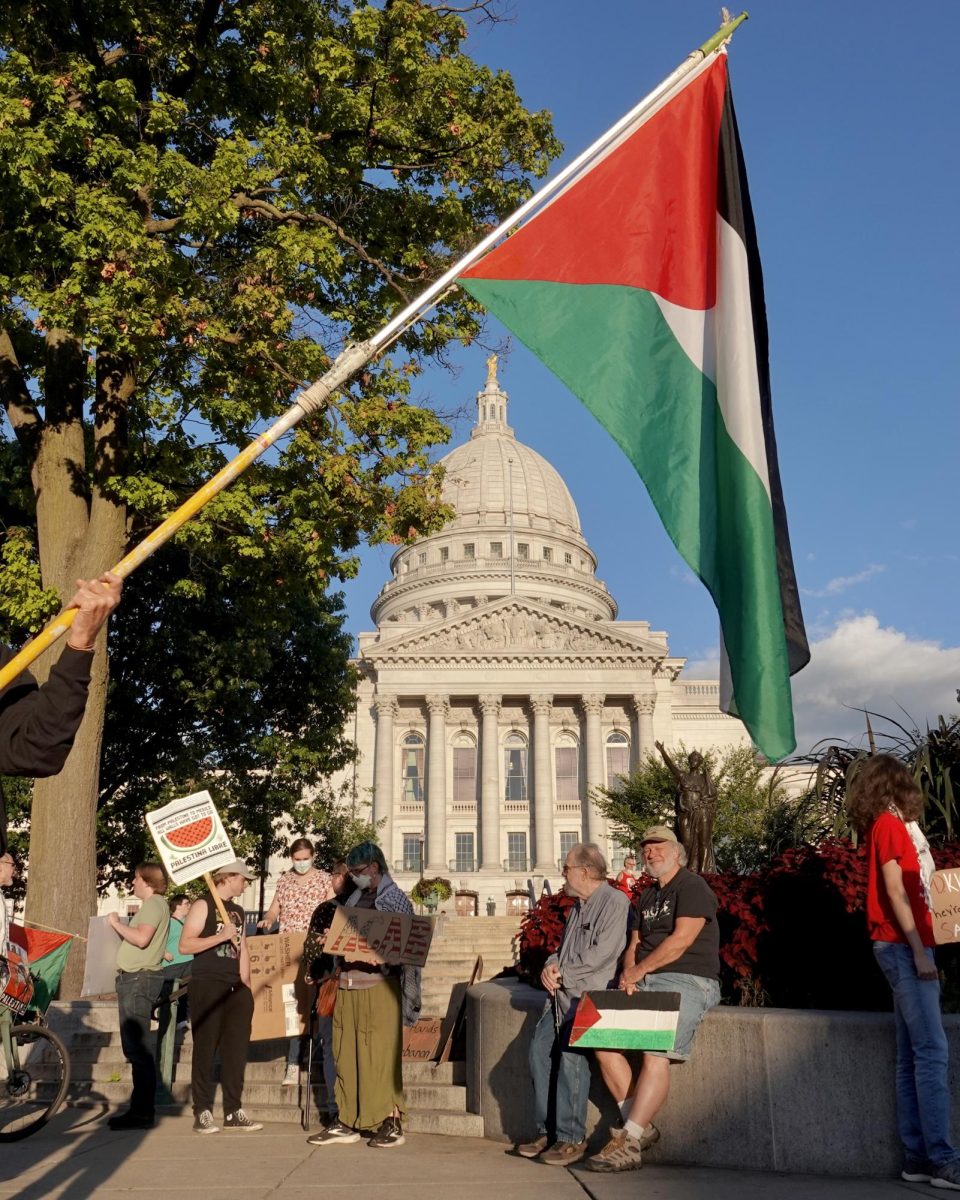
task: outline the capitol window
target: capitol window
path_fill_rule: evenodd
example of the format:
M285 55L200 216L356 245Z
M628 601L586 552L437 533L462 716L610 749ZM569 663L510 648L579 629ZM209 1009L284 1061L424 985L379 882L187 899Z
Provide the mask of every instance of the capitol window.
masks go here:
M621 731L615 730L608 735L606 742L607 770L608 786L614 786L624 779L629 775L629 751L630 747L629 738Z
M426 565L427 555L425 551L420 551L422 552L418 552L417 561L420 566Z
M579 785L578 744L576 738L571 733L564 733L559 736L555 751L556 787L556 799L558 803L575 803L579 801Z
M572 565L572 554L567 551L564 555L564 563L567 565Z
M503 556L503 549L502 542L490 542L490 557L494 559L501 559Z
M449 559L449 547L441 547L439 551L440 562L443 563L447 562Z
M517 544L517 558L525 560L529 558L529 544L521 542Z
M552 549L549 547L543 547L542 552L544 562L552 562Z
M519 733L515 731L506 736L504 754L505 802L526 802L527 768L527 740Z
M453 803L476 803L477 767L477 749L475 741L469 733L461 731L454 739L453 752Z
M463 550L464 558L471 560L475 558L475 543L464 543Z
M423 803L424 739L419 733L411 732L404 737L402 745L402 777L403 781L402 802L407 803Z

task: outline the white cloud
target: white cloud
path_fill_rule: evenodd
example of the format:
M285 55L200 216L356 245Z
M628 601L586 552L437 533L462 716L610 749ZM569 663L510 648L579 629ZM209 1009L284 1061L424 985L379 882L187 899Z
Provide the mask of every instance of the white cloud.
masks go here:
M673 563L668 571L671 577L687 585L700 586L700 582L692 571L685 566L681 566Z
M916 639L892 627L882 627L874 614L845 615L828 634L811 643L811 663L793 679L794 705L799 751L804 752L821 738L859 740L865 729L862 708L888 715L908 726L903 709L921 729L941 715L957 711L956 689L960 686L960 647L946 647L932 640Z
M813 597L820 598L838 595L852 587L868 581L877 575L882 573L887 569L884 564L871 563L861 571L853 575L836 577L830 580L821 589L800 589L804 594Z

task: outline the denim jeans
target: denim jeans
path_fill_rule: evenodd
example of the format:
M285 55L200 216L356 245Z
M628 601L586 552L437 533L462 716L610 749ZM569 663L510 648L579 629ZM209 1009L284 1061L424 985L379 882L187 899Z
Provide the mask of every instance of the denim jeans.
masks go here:
M541 1133L547 1132L550 1113L551 1085L555 1075L555 1135L558 1142L579 1143L585 1139L587 1107L590 1084L590 1053L569 1049L569 1035L577 1005L575 999L562 1021L559 1039L556 1034L552 1005L549 1001L536 1027L529 1051L529 1065L535 1092L535 1117Z
M323 1066L323 1072L327 1101L327 1112L330 1117L337 1118L336 1093L336 1084L337 1072L333 1049L333 1015L317 1018L317 1040L322 1043Z
M896 1027L896 1092L898 1131L906 1153L910 1158L929 1161L938 1167L959 1156L950 1141L950 1098L948 1084L948 1049L940 1012L939 980L922 981L917 974L912 951L908 944L874 941L874 954L893 992ZM927 949L927 953L933 961L933 950Z
M118 972L116 982L122 1050L132 1069L133 1087L129 1110L135 1117L154 1118L156 1075L153 1049L149 1039L152 1010L158 999L163 982L163 973L158 970L144 970L133 972Z

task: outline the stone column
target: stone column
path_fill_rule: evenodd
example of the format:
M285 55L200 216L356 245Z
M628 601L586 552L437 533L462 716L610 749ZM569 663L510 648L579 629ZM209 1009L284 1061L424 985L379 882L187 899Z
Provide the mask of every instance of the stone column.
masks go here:
M550 717L552 709L552 696L536 695L529 698L534 717L534 848L533 858L535 871L554 875L556 871L554 841L553 770L550 748Z
M653 716L656 704L656 692L652 692L638 694L633 697L633 702L637 716L637 740L635 758L635 764L639 765L643 760L648 752L653 752L655 739L653 723Z
M393 815L396 798L394 791L394 770L395 756L394 721L400 711L396 698L387 696L376 696L374 701L377 717L374 770L374 786L372 820L375 825L385 818L385 824L378 831L377 836L389 867L393 861Z
M604 851L606 832L604 818L591 799L591 794L604 785L605 775L604 769L602 731L601 723L604 700L603 695L584 695L581 700L585 714L586 772L586 791L583 802L583 824L585 840L598 844Z
M501 697L483 696L478 699L481 715L480 745L481 749L480 846L481 869L500 871L502 866L500 854L500 773L499 720Z
M446 782L446 719L448 712L448 702L445 696L429 694L426 698L429 713L427 746L428 766L426 805L426 870L444 873L448 871L446 836L447 795Z

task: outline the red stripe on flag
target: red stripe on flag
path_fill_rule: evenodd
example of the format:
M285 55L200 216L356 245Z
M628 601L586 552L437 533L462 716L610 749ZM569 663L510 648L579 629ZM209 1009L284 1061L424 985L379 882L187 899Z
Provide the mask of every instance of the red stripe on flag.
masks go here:
M510 237L464 273L465 278L621 285L649 290L679 306L701 310L713 308L716 297L716 232L718 143L727 76L726 55L717 55L713 66L706 69L638 129Z
M31 964L72 939L70 935L26 928L11 922L9 929L9 939L25 949Z

